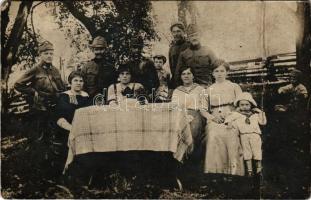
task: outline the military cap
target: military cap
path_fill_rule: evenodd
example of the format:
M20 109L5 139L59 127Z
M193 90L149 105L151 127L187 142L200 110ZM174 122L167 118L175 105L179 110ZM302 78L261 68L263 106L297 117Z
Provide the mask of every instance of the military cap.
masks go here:
M185 27L183 23L181 22L176 22L172 23L172 25L170 27L171 32L172 30L175 26L183 30L184 31L185 31Z
M187 28L187 32L188 36L191 35L200 33L199 32L199 30L197 25L195 24L189 24Z
M100 36L96 36L98 37L95 37L90 46L94 48L97 47L99 48L102 47L104 48L107 47L107 43L104 37Z
M45 41L40 44L38 49L39 53L49 50L54 50L53 45L53 44L48 41Z
M157 58L158 59L162 59L163 60L163 64L167 63L166 62L166 57L165 56L161 54L156 54L158 55L153 56L153 59Z

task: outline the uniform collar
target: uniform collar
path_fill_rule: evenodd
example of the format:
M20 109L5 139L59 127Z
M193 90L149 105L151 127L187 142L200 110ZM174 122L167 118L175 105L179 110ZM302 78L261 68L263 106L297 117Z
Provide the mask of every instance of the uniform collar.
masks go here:
M193 50L197 50L201 48L201 44L195 45L190 44L190 49Z
M184 38L183 39L176 41L174 40L172 41L172 45L181 45L185 43L186 41L186 39Z
M104 56L104 57L100 59L94 58L93 59L94 62L97 63L104 63L109 65L113 65L111 63L110 57L108 56Z
M52 68L52 64L46 63L42 63L42 68L46 69L47 70L53 69Z

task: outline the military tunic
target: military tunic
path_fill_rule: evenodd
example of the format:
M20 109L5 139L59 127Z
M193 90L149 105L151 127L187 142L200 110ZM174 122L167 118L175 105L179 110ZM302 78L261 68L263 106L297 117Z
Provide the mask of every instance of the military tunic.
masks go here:
M38 97L33 103L33 107L39 110L46 111L50 107L56 105L56 98L58 94L65 90L65 87L60 74L57 68L52 65L43 63L42 62L37 65L26 72L15 84L15 89L20 92L32 96L34 96L37 91Z
M171 83L170 81L169 87L173 89L175 89L177 86L175 75L175 74L179 73L176 70L177 65L179 56L181 52L187 49L190 45L190 43L189 42L185 40L180 40L182 41L176 41L178 42L173 41L169 49L169 63L172 76Z
M88 93L91 98L98 94L102 94L105 95L105 100L107 99L106 97L107 91L106 91L110 85L116 82L116 71L113 65L109 62L105 60L100 60L94 59L90 61L89 61L83 65L81 71L84 77L84 90Z
M28 139L32 145L31 146L36 148L38 154L34 154L36 161L49 158L52 152L50 148L56 134L55 124L55 109L58 97L61 92L65 90L65 87L59 72L55 67L50 64L44 63L42 62L37 65L26 72L15 84L15 89L20 92L27 94L31 97L30 102L32 105L31 113L32 115L32 131L27 132ZM52 163L54 159L46 160L46 164ZM34 144L34 140L36 143Z
M179 72L180 68L184 66L188 66L194 69L195 73L195 78L197 83L203 85L211 85L213 81L212 82L212 77L213 65L216 60L216 56L215 55L211 50L204 46L191 46L182 52L180 54L175 72L176 82L180 83L180 76Z

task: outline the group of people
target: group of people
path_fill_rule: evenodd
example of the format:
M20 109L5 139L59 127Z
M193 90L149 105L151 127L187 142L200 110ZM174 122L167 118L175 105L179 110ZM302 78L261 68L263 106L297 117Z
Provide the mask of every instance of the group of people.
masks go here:
M193 155L203 161L204 173L216 173L236 175L244 175L245 171L243 159L246 161L246 168L249 176L253 176L252 158L256 162L256 173L261 173L261 161L262 157L261 148L261 140L260 136L261 132L259 125L266 125L266 120L265 113L257 108L257 104L250 93L243 92L238 84L232 82L227 79L227 74L229 70L229 65L221 60L217 60L212 69L212 75L215 79L215 82L205 89L199 84L195 83L195 71L190 67L185 66L180 69L180 77L182 81L182 85L177 87L174 91L172 97L172 101L179 101L181 107L187 108L187 114L190 115L190 124L194 142Z
M68 78L69 90L67 90L58 70L52 64L54 48L50 41L43 42L39 47L40 62L24 74L15 84L15 89L32 97L32 104L37 117L34 121L38 124L39 135L48 134L48 123L53 119L59 127L67 133L62 142L66 145L75 110L92 104L97 95L104 95L104 103L108 105L119 105L126 99L137 100L140 104L166 102L174 102L178 101L178 105L186 110L190 125L193 138L193 147L189 155L197 158L202 162L204 173L219 173L237 175L245 175L245 169L249 177L253 175L252 159L255 161L256 169L255 173L261 173L261 161L262 157L261 146L261 133L260 126L266 124L265 113L259 109L256 102L250 93L242 92L241 87L226 78L230 69L229 64L215 56L213 52L200 43L200 33L195 25L189 25L187 31L182 23L176 22L169 28L174 39L170 46L168 59L164 55L155 55L152 59L144 57L140 53L141 43L138 39L134 39L131 48L131 60L116 67L109 57L107 50L108 45L105 39L100 36L95 37L90 46L93 50L95 58L83 64L81 70L71 72ZM300 84L298 89L303 98L307 98L307 92L304 86ZM284 93L297 87L293 85L282 88L278 92ZM168 60L171 72L167 72L163 66Z

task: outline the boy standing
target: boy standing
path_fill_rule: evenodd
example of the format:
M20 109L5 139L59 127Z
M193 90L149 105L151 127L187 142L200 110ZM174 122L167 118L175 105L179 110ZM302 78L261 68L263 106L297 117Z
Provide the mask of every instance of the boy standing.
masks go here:
M247 92L245 92L238 96L234 103L235 107L237 107L236 111L231 114L225 121L230 127L235 127L239 131L243 152L244 159L246 163L248 177L253 175L252 164L252 158L255 162L257 174L261 172L262 167L261 163L262 157L262 152L261 148L262 144L261 136L261 131L259 125L266 125L267 121L266 122L266 117L264 112L257 108L257 105L251 94Z
M166 57L163 55L155 55L153 58L159 81L159 87L157 88L154 101L158 103L161 102L168 102L170 99L170 94L171 92L168 87L168 84L170 80L170 75L167 71L163 69L163 66L166 62Z

